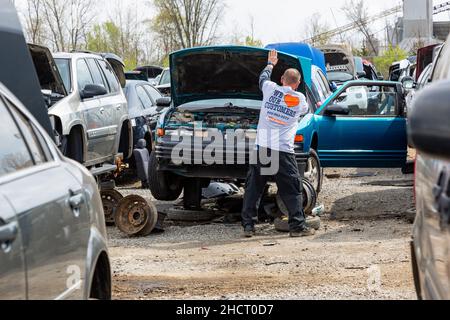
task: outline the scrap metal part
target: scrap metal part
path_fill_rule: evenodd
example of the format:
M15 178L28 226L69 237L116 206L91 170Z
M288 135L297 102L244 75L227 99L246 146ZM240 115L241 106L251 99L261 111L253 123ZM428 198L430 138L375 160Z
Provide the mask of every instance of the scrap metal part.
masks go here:
M139 196L131 195L122 199L117 207L115 223L119 230L129 236L140 236L144 237L149 235L154 229L158 220L158 211L153 203Z
M207 199L211 199L223 197L230 196L237 194L239 192L239 188L235 185L233 184L216 182L212 182L208 187L202 190L202 194L203 198Z
M302 197L303 199L303 207L305 215L311 215L313 211L317 204L317 200L318 196L316 191L311 183L307 179L303 179ZM276 197L276 202L279 209L283 215L289 215L289 212L280 195L278 193Z
M123 197L124 196L117 191L115 190L110 189L112 190L105 190L101 191L101 197L103 205L104 213L105 217L105 221L107 225L111 226L115 225L115 216L117 207L121 199L122 201Z
M288 217L281 217L283 218L279 218L275 219L274 224L275 230L279 231L280 232L289 232L290 230ZM307 217L306 221L306 225L310 228L317 230L319 230L321 226L321 221L320 217Z

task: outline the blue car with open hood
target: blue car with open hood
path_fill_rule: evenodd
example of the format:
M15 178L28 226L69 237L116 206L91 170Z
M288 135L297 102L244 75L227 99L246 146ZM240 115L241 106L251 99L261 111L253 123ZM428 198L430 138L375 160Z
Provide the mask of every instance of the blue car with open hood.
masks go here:
M184 187L184 204L186 208L199 207L202 187L206 187L212 179L243 182L246 178L251 153L253 149L263 96L259 88L258 78L267 63L268 50L252 47L230 46L218 46L187 49L170 54L171 85L172 89L171 99L161 99L157 102L161 108L166 107L158 122L149 172L150 178L150 188L155 198L168 201L178 199ZM319 106L311 93L311 59L279 53L279 62L273 71L272 80L279 82L284 71L288 68L297 68L301 73L303 81L299 89L307 98L311 112L299 121L295 151L300 170L315 184L316 189L320 190L322 178L322 166L337 167L402 167L406 161L406 122L403 114L404 104L401 93L402 89L399 83L357 81L346 83ZM224 143L221 150L215 148L211 154L211 144L218 136ZM212 163L203 156L209 152L214 158ZM211 138L211 132L216 132Z

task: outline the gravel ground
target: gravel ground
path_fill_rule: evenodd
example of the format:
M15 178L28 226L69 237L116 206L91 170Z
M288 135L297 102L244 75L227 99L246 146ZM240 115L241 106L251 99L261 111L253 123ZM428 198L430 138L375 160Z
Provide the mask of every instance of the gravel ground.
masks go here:
M325 205L325 214L322 218L322 229L312 238L290 239L287 235L274 231L272 225L264 224L258 226L257 238L243 239L240 224L207 223L199 224L178 224L168 221L165 233L144 238L127 238L114 228L109 228L110 250L114 276L114 298L119 299L341 299L415 299L409 249L412 226L407 211L413 207L412 175L403 176L399 170L328 170L319 202ZM151 198L151 192L132 188L120 189L123 194L136 194ZM172 204L156 202L160 210Z

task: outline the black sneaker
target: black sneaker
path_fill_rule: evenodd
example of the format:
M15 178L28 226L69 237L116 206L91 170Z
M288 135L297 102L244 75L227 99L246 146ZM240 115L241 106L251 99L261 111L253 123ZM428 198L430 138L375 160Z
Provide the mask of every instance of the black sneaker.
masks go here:
M291 231L290 233L290 237L293 238L306 237L310 236L314 236L316 232L314 229L306 227L307 228L305 228L301 230L295 231Z
M256 231L254 227L246 227L244 230L244 236L247 238L251 238L256 235Z

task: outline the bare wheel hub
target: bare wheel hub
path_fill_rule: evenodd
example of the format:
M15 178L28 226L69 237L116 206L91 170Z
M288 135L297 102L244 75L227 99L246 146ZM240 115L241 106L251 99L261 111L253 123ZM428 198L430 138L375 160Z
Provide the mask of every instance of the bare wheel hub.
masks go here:
M158 214L156 208L151 201L149 201L139 196L132 195L122 199L119 203L116 214L116 225L122 232L130 236L147 236L152 232L156 225L158 218Z
M114 190L106 190L101 192L101 197L103 205L104 213L105 217L105 221L107 225L114 225L115 223L115 216L117 207L120 201L123 197L118 191Z

